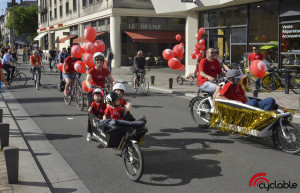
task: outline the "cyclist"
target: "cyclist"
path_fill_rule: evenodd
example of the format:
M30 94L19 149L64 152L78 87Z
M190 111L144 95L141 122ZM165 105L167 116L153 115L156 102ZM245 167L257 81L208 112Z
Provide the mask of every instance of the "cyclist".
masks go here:
M6 84L4 85L9 85L5 78L5 77L3 73L3 69L2 71L3 66L1 60L0 61L0 94L1 92L1 87L2 81Z
M206 50L206 58L202 59L199 64L199 72L197 77L198 83L199 86L202 91L208 92L212 94L213 92L213 98L215 98L218 92L219 92L221 88L218 84L213 83L215 78L219 75L224 76L224 74L221 69L221 67L217 59L215 59L215 52L213 48L210 48Z
M138 73L138 72L142 72L141 71L145 74L145 65L147 69L147 67L145 58L143 57L143 53L140 49L137 53L137 56L134 57L133 66L133 71L135 75L134 80L133 78L133 83L135 91L137 91L136 85L136 81Z
M53 61L53 65L55 65L55 61L56 53L55 47L52 47L52 50L49 51L49 71L52 71L52 67L53 68L51 64L52 64Z
M7 76L6 79L8 83L12 78L14 74L15 68L15 67L12 62L14 61L14 60L11 54L12 54L12 50L10 49L9 48L8 53L5 54L2 61L3 65L3 69L7 72Z
M64 78L66 84L65 86L64 95L66 96L68 92L68 90L71 84L71 81L73 84L76 78L76 73L74 67L75 62L79 60L79 59L75 57L71 54L71 56L68 56L65 60L63 66L62 72L63 80Z
M241 85L241 80L244 75L239 72L241 71L234 69L229 71L226 74L226 78L230 80L230 82L224 85L220 91L217 95L216 98L228 100L233 100L252 106L260 108L267 111L276 108L275 100L271 97L262 100L256 99L251 99L251 101L245 93Z
M23 56L23 63L25 63L25 61L27 54L26 56L27 51L26 53L26 48L24 46L22 50Z
M40 81L41 77L41 67L40 69L41 63L41 58L39 54L38 56L38 52L39 51L35 50L34 49L33 54L34 55L30 56L30 63L32 70L30 71L35 72L33 71L37 70L39 75L39 80L38 80L40 85L41 85ZM34 80L34 73L32 73L32 80Z
M91 141L92 136L92 132L91 125L93 123L94 119L102 119L104 115L104 112L106 108L106 104L104 102L104 93L102 89L98 88L96 88L93 92L93 98L94 100L88 110L89 114L88 113L89 118L88 125L87 133L88 131L87 137L87 141Z
M92 90L92 85L97 86L95 87L105 88L105 82L106 78L107 78L110 84L113 85L114 81L112 76L107 68L103 68L104 60L105 57L103 53L99 52L96 52L93 57L95 66L90 69L89 70L87 74L86 81L86 86L91 90ZM91 91L87 94L88 102L88 107L91 105L92 101L92 91Z

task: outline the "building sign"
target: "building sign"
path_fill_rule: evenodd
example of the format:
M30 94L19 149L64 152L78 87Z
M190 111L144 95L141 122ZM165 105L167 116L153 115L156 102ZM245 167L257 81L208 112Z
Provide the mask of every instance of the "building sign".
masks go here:
M132 30L161 30L162 28L162 26L158 24L128 24L128 28Z
M297 27L300 27L294 24L290 24L288 25L282 25L282 38L300 38L300 29Z

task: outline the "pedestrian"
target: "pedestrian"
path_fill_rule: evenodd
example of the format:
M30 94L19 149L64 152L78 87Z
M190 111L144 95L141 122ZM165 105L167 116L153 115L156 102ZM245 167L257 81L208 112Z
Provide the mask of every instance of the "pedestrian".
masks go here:
M259 51L257 46L253 46L253 53L249 54L248 59L248 69L250 69L250 67L251 63L255 60L263 60L263 56L257 51ZM256 84L256 89L260 89L260 80L262 79L258 78L257 77Z
M49 71L52 71L53 66L52 68L52 61L54 66L55 65L55 61L56 53L55 47L52 47L52 50L49 51Z
M110 48L108 48L107 51L107 67L111 74L112 69L111 64L112 59L113 61L113 54Z

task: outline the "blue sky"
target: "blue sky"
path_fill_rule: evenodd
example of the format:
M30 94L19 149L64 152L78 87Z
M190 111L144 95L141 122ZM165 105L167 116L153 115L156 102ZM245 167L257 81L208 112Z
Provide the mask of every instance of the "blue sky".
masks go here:
M12 2L12 0L0 0L0 13L2 16L2 8L3 10L3 15L5 12L6 7L7 9L7 2ZM21 0L16 0L17 3L21 2L19 1Z

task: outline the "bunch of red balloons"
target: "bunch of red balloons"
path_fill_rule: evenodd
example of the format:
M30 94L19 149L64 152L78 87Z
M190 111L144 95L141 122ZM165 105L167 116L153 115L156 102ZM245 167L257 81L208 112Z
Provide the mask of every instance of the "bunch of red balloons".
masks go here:
M204 55L206 47L205 44L205 39L201 39L202 36L205 32L205 30L202 26L200 29L199 27L199 32L195 34L195 38L199 41L195 44L195 48L192 54L191 53L191 58L194 59L201 60Z
M81 61L77 61L74 66L75 70L79 73L84 73L86 70L86 66L90 68L94 67L94 63L93 56L95 52L104 52L105 48L105 45L103 41L99 40L95 40L96 36L96 30L92 27L87 27L84 31L84 36L87 41L81 47L78 45L73 45L71 48L71 53L74 57L79 58L83 57L83 62ZM58 64L58 69L62 71L62 64ZM103 67L107 67L107 63L105 60Z
M168 64L170 68L176 70L174 69L184 70L185 66L183 65L182 64L180 60L182 59L185 51L184 48L184 44L182 43L178 43L180 44L176 44L173 48L173 50L169 49L165 49L162 54L164 59L168 61ZM175 37L176 40L179 41L181 40L181 37L178 33Z

